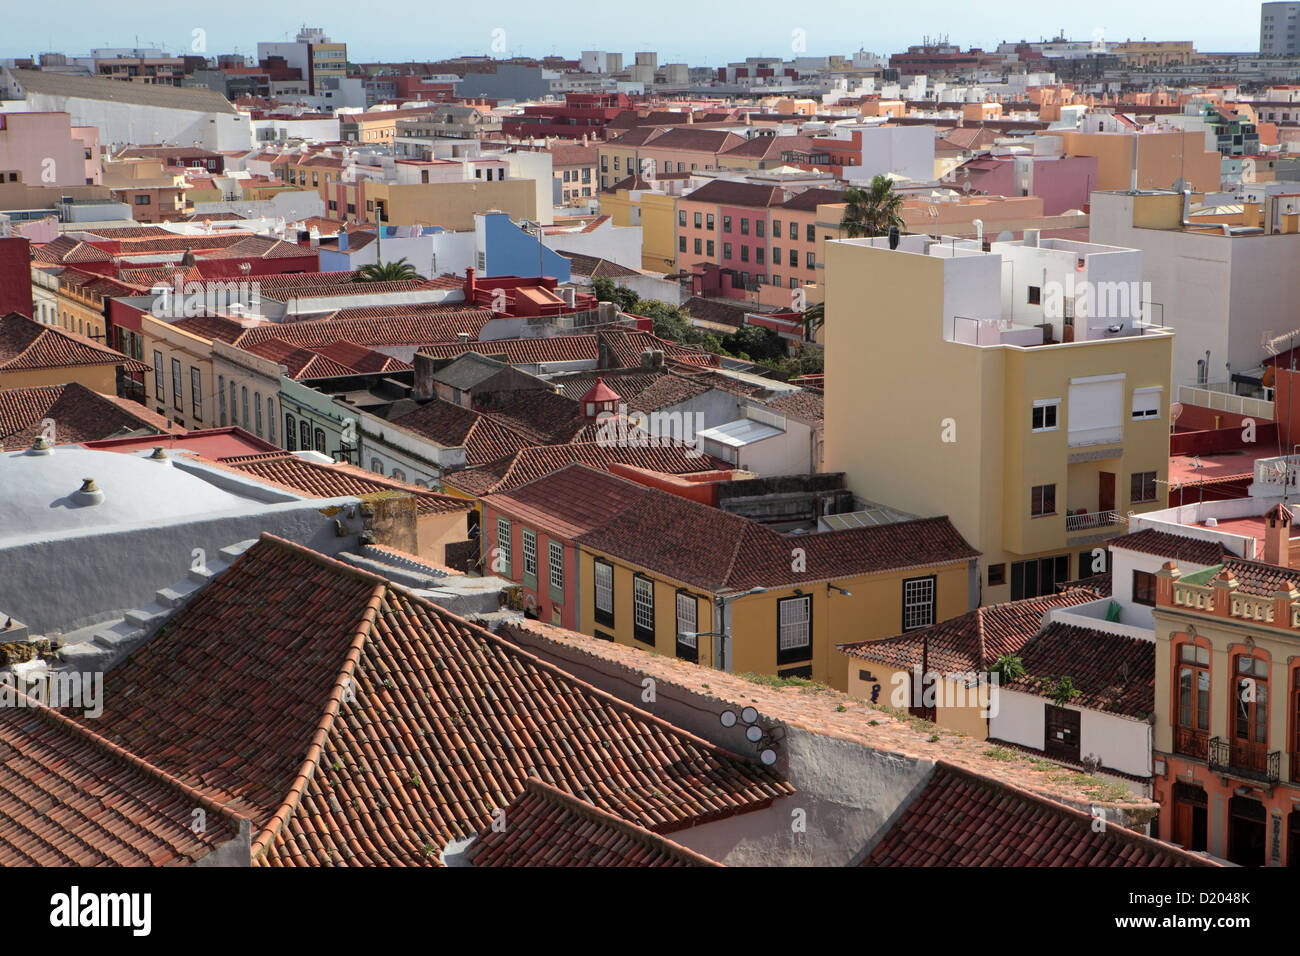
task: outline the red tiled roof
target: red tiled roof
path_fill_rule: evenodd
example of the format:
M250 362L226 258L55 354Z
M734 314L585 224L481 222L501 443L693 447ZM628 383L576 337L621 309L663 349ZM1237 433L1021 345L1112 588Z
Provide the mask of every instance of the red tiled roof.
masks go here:
M500 339L486 342L472 341L464 343L459 342L437 341L422 347L419 351L437 358L453 358L470 350L485 355L504 355L507 363L513 365L552 362L594 361L598 358L597 338L594 333L549 337Z
M928 667L933 670L950 672L985 671L1003 655L1016 653L1042 628L1045 615L1053 608L1071 606L1097 600L1097 595L1082 588L1048 596L984 606L937 624L883 640L840 644L837 648L850 656L905 669L922 663L923 655L928 655Z
M299 493L322 498L369 495L379 492L399 491L415 495L419 515L446 514L468 511L473 504L465 499L441 494L425 488L380 475L344 463L326 464L307 460L287 452L220 458L220 463L245 473L291 488Z
M612 463L621 463L673 475L714 470L729 467L726 463L709 455L694 454L694 449L680 444L662 444L657 447L618 446L589 442L527 447L512 455L479 467L471 468L444 476L444 484L474 495L511 491L578 461L592 468L604 470Z
M795 392L780 393L765 402L766 407L774 409L782 413L810 424L821 424L824 419L824 394L818 389L803 389Z
M1095 832L1093 816L1015 786L981 777L941 760L927 784L916 794L882 839L867 853L860 866L900 866L1132 866L1136 867L1213 866L1213 862L1114 823Z
M687 364L705 367L716 367L721 363L716 355L699 349L680 345L675 342L659 338L651 333L620 328L607 328L596 332L600 349L600 363L602 368L640 368L642 355L647 349L663 351L665 357Z
M153 434L184 433L183 429L144 406L129 400L97 393L76 382L65 384L0 390L0 440L12 446L29 443L42 433L42 421L49 418L55 422L55 444L77 443L119 436L124 432L142 431Z
M281 339L272 337L244 346L246 351L271 360L286 367L286 375L293 380L314 379L345 376L361 373L388 372L410 370L412 366L379 352L348 342L336 342L312 348L294 345Z
M318 319L267 324L246 329L233 344L246 349L263 341L274 338L299 347L315 348L343 341L366 347L413 345L454 339L461 331L475 336L492 315L489 310L455 309L450 311L390 315L376 318Z
M785 191L780 186L765 186L760 184L727 180L715 179L684 196L684 199L690 202L715 203L720 205L754 207L780 206L786 199Z
M219 315L200 315L176 320L171 323L172 327L207 340L218 340L228 343L235 343L246 330L240 322Z
M485 828L466 852L466 859L477 867L579 866L584 867L654 867L719 866L716 862L655 833L536 780L526 781L523 792L503 811L504 829Z
M728 753L597 689L510 643L378 577L275 537L266 535L176 613L153 640L107 674L98 732L252 822L252 855L257 865L433 865L446 842L478 833L535 778L659 834L766 806L794 789L773 772Z
M1052 622L1018 651L1026 673L1005 687L1050 697L1051 681L1068 674L1079 694L1071 704L1141 720L1155 710L1155 641L1128 637L1057 621Z
M0 866L163 866L193 863L239 835L242 821L187 784L154 767L73 720L29 699L24 707L4 706L0 715ZM195 832L195 810L202 810L204 826Z
M83 241L66 236L60 236L54 240L33 247L34 261L39 263L60 264L77 262L96 261L102 262L111 261L113 257L108 253Z
M51 326L44 325L17 313L11 313L0 319L0 371L63 368L104 365L120 365L129 371L149 371L149 366L99 344L83 336Z
M585 418L582 405L576 400L542 389L518 389L475 397L475 409L512 430L531 439L534 445L559 444L575 440L592 422Z
M756 136L736 146L726 150L723 155L727 157L742 157L756 159L780 159L782 151L799 149L806 150L812 148L813 138L809 136L797 135L785 136Z
M1295 585L1300 583L1300 570L1228 556L1219 570L1208 583L1211 587L1216 582L1231 577L1238 582L1237 593L1271 598L1277 590L1288 591Z
M392 424L423 436L444 447L465 447L467 465L485 464L514 454L536 443L524 435L489 417L446 401L436 399L390 420Z
M709 591L802 584L891 570L946 564L978 556L945 517L787 537L759 523L667 492L639 484L575 463L509 493L492 496L503 506L533 507L540 516L560 516L560 502L582 501L594 509L604 500L604 520L575 537L583 546ZM792 571L791 550L795 544L806 551L806 571Z
M1155 556L1173 559L1207 567L1219 564L1230 553L1219 540L1203 540L1148 528L1140 531L1116 537L1107 542L1108 547L1117 547Z

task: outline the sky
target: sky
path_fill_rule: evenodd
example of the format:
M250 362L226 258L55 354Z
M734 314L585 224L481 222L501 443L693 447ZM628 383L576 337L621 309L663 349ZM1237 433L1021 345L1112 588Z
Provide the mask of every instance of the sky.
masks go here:
M953 0L910 2L874 0L756 0L704 3L694 0L651 0L647 3L595 3L590 0L496 0L489 4L446 4L400 0L371 4L348 0L318 0L304 8L333 41L347 43L350 61L433 60L457 55L538 56L556 54L575 59L583 48L622 52L626 65L636 50L657 50L660 61L716 66L751 56L850 54L860 48L877 53L896 52L927 37L945 36L954 44L992 49L1001 41L1050 39L1062 30L1069 39L1192 40L1199 51L1256 51L1260 2L1185 0L1098 0L1062 7L1036 0ZM303 23L300 13L281 13L281 5L258 0L231 0L184 9L179 3L142 0L126 6L97 0L56 0L51 4L12 1L6 10L0 35L0 58L29 56L50 50L85 56L92 48L162 46L173 54L191 51L201 39L209 56L227 52L255 53L257 42L292 38Z

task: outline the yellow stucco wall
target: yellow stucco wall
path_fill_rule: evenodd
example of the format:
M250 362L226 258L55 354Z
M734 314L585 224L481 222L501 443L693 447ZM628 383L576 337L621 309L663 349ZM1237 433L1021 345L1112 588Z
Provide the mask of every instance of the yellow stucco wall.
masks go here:
M845 656L848 667L847 693L852 697L866 701L907 709L910 698L912 675L910 671L866 659ZM949 680L942 680L936 687L935 723L945 728L982 740L988 738L988 719L981 714L982 709L978 704L978 689L961 687ZM951 702L957 706L944 706L944 701ZM865 680L864 675L869 676L875 680ZM897 695L901 695L902 701L900 705Z
M537 218L536 184L529 178L488 182L469 181L463 182L398 185L368 184L366 188L367 200L385 200L385 224L392 225L435 224L451 230L474 230L474 214L494 210L505 212L514 220Z
M49 369L15 370L0 370L0 389L23 388L66 384L76 382L102 394L116 395L116 378L115 365L96 366L68 366Z

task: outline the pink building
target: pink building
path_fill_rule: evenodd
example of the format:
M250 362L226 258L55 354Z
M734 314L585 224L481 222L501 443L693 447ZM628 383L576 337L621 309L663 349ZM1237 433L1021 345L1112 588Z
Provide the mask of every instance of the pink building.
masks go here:
M957 168L948 178L956 187L980 193L1010 197L1035 196L1043 199L1043 215L1058 215L1072 209L1086 209L1092 190L1098 188L1098 158L1093 156L988 156L977 157Z
M72 127L69 113L57 112L0 112L0 182L21 181L29 186L54 186L61 187L102 185L102 166L99 152L98 131L95 127Z

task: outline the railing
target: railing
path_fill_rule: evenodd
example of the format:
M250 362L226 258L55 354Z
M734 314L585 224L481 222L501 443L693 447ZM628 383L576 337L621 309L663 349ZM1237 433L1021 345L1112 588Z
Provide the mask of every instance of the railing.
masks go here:
M1185 385L1179 386L1178 401L1183 404L1239 414L1249 417L1260 418L1270 421L1274 419L1274 402L1231 394L1226 391L1227 386L1219 383L1209 383L1195 386Z
M1176 582L1173 587L1173 602L1175 606L1180 606L1202 611L1214 612L1214 594L1212 588L1198 585L1189 585Z
M1215 737L1209 740L1207 762L1210 770L1214 772L1227 773L1240 777L1265 781L1271 784L1280 780L1280 751L1265 752L1261 746L1253 743L1242 743Z
M1176 753L1200 759L1205 759L1207 754L1208 732L1180 727L1175 727L1174 748Z
M1066 533L1078 531L1104 528L1119 524L1121 520L1119 512L1111 510L1070 515L1066 516Z
M1274 599L1240 594L1233 594L1230 605L1230 616L1253 621L1272 623L1275 617L1275 604Z

